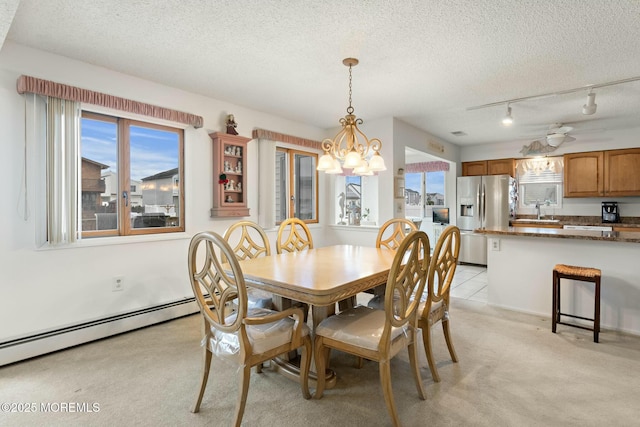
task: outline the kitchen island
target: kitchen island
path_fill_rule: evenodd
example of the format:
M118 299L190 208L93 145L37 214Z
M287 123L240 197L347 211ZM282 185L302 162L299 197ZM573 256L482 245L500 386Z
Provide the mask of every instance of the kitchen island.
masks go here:
M549 319L548 329L551 334L552 288L552 269L558 263L597 268L602 270L601 325L603 332L600 342L606 342L606 329L618 330L640 335L640 232L621 231L617 232L555 229L528 227L508 227L475 230L488 236L487 274L488 278L488 303L500 307L544 316ZM562 301L562 310L586 317L593 317L593 285L576 281L569 286L563 280Z

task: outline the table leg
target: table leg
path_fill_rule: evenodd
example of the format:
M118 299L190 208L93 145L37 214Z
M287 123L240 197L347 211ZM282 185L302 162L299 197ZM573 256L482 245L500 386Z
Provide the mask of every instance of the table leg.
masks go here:
M297 352L291 352L285 357L280 357L273 359L274 370L291 379L299 382L300 376L300 358ZM311 306L312 324L312 335L320 322L329 316L335 314L335 304L327 306ZM273 302L276 310L281 311L295 305L292 300L277 295L273 295ZM326 389L330 389L334 387L336 383L336 376L334 371L327 369L325 373ZM311 370L309 374L310 386L314 388L317 377L313 355L312 355L312 363Z

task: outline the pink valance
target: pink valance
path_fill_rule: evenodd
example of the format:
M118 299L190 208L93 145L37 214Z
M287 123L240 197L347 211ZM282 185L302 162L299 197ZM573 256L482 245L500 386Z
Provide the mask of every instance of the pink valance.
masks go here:
M431 161L433 162L428 162L410 163L405 165L405 172L408 173L433 172L444 171L449 171L450 166L448 162L440 161Z
M322 150L321 142L302 138L294 136L279 133L267 130L261 129L254 129L252 133L252 139L264 139L294 144L304 147L318 150Z
M123 98L89 90L23 75L19 77L17 84L17 91L21 94L25 92L95 105L127 112L190 125L196 128L202 128L204 119L200 116Z

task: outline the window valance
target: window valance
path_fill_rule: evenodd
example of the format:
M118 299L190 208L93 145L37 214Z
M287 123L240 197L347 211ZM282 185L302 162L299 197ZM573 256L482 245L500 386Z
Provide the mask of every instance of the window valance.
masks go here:
M298 145L304 147L318 150L322 150L321 142L284 134L262 129L254 129L252 133L252 139L263 139L288 143Z
M23 75L17 80L17 91L21 94L27 92L47 96L105 107L127 112L190 125L196 128L202 128L204 119L200 116L132 100L85 89Z
M544 172L549 172L555 174L563 174L563 157L547 157L545 158L537 158L517 160L516 163L516 171L519 176L525 175L527 173L532 173L536 175L539 175Z
M405 172L408 173L433 172L444 171L449 171L450 166L448 162L440 161L431 161L433 162L428 162L410 163L405 165Z

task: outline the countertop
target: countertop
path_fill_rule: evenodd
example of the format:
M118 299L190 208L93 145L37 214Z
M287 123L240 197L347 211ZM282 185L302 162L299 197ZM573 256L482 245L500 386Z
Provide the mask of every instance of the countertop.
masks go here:
M475 232L490 235L504 235L534 237L556 238L589 240L604 241L640 243L640 227L639 232L629 231L602 231L580 230L571 230L556 228L550 228L524 227L498 227L474 230Z
M544 216L541 220L548 221L546 224L561 227L565 225L600 226L605 226L631 228L636 228L640 231L640 217L621 217L620 222L614 223L603 223L600 216ZM531 220L532 227L535 227L535 223L537 220L536 216L532 215L518 215L517 218L519 224L526 224L528 220ZM557 220L558 222L553 223L547 220Z

